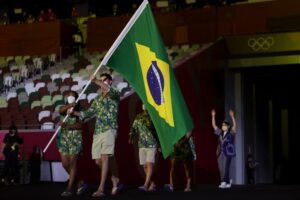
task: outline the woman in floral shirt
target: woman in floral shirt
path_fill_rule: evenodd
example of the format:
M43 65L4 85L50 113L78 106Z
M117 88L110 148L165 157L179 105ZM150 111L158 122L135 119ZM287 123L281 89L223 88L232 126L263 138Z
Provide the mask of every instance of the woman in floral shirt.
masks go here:
M69 196L73 195L73 189L75 182L77 169L76 166L78 156L82 149L82 144L81 123L79 118L71 114L64 123L60 122L61 124L61 129L58 135L57 140L57 144L61 157L62 165L69 175L69 180L68 185L65 191L60 196ZM78 97L77 92L71 91L67 97L67 104L62 106L59 111L61 115L61 120L63 120L67 114L67 110L74 108L74 110L78 111L80 110L78 105L75 106L75 101Z

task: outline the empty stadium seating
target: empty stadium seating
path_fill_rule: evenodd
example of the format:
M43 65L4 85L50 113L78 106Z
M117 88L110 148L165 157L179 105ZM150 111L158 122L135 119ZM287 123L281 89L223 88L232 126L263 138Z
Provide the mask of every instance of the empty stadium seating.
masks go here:
M79 59L72 55L58 63L56 60L56 55L52 54L47 57L52 64L47 68L43 67L44 57L33 57L25 55L21 56L0 57L0 68L5 72L3 82L5 88L0 98L0 108L2 113L9 113L6 115L1 115L0 122L0 129L4 129L8 127L10 123L14 122L18 128L27 129L51 129L55 128L56 124L59 120L59 107L65 103L65 95L70 91L75 91L79 94L88 83L89 76L93 73L105 55L106 51L90 53L83 51L83 57ZM181 46L177 45L166 47L166 51L173 65L187 57L191 56L202 47L198 44L191 45L187 44ZM107 72L112 74L113 80L113 87L117 88L123 96L130 94L132 90L129 84L116 72L112 70L110 71L104 66L99 73ZM92 82L81 96L79 102L82 108L87 109L95 98L99 95L99 87ZM29 69L32 62L33 64L33 69ZM29 73L33 73L30 78Z

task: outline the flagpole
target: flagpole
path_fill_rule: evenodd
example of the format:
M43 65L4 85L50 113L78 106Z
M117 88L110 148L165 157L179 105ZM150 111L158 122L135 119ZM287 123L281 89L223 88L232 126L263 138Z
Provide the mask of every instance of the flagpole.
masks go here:
M131 18L124 28L108 51L105 56L102 60L93 74L95 77L97 73L101 68L102 66L107 64L108 61L113 54L114 52L120 44L122 40L123 40L125 36L131 28L132 26L141 14L144 9L148 3L148 0L144 0ZM44 149L43 152L44 153L47 151L50 145L55 138L61 128L61 124L56 130L55 132ZM89 85L90 85L91 81L90 79L86 85L79 95L75 102L77 104L80 98L86 90ZM63 123L66 121L69 116L69 114L67 114L63 120L62 124Z

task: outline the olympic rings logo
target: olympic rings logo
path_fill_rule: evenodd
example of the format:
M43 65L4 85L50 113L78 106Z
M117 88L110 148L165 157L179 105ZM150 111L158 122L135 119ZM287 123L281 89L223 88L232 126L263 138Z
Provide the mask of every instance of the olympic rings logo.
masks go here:
M248 41L248 45L252 50L257 52L258 51L265 51L269 49L273 46L274 42L274 38L273 37L269 37L263 38L265 37L261 37L257 38L249 38Z

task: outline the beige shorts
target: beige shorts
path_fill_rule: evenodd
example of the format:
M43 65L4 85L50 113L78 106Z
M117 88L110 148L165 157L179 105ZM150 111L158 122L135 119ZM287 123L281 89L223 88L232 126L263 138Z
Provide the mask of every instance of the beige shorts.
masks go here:
M140 165L144 165L147 163L145 162L155 163L155 157L157 149L158 148L139 148L139 157Z
M112 129L109 130L103 133L99 134L93 136L92 153L92 159L100 159L102 154L113 155L114 155L114 151L116 135L116 130Z

